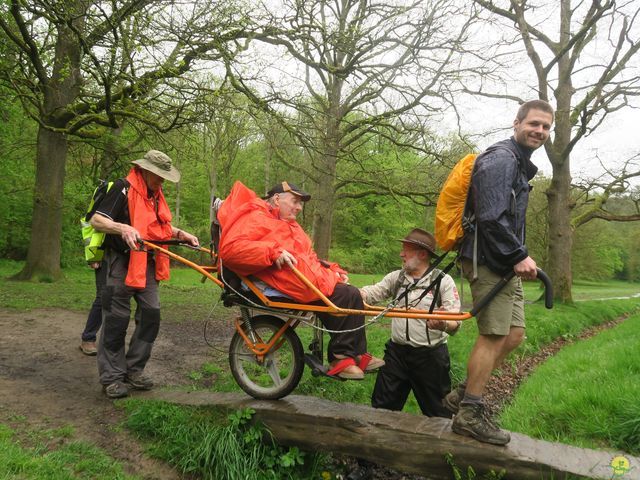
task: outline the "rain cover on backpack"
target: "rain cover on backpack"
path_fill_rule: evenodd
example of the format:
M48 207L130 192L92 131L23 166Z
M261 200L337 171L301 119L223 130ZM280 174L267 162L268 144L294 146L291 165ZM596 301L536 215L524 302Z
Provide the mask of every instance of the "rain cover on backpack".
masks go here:
M456 248L464 236L463 220L473 169L477 155L469 154L458 161L450 173L441 190L436 207L435 230L435 238L438 246L445 251L450 251Z

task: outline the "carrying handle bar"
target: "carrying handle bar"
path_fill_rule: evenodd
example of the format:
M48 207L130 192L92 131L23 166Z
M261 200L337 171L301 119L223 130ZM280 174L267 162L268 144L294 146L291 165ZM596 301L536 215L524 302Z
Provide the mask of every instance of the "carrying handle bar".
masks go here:
M494 286L491 291L480 300L470 311L471 316L476 316L497 294L515 275L515 271L511 270L502 278ZM550 310L553 306L553 291L551 281L548 275L544 271L537 267L537 277L543 284L545 288L545 307Z
M548 310L553 308L553 289L551 281L549 276L544 271L537 267L537 278L543 283L545 290L544 296L545 298L545 306Z
M194 246L190 244L183 240L173 239L162 240L152 239L138 239L138 243L142 245L146 242L152 243L158 245L170 245L181 246L197 250L199 250L203 247L199 246Z

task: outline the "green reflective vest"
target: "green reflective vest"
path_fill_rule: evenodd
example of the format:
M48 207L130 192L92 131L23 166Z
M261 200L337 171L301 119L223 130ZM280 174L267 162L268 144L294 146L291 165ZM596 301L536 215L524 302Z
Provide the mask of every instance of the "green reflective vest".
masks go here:
M80 220L82 235L84 246L85 258L88 263L96 262L100 262L104 255L103 245L106 234L102 232L98 232L91 226L90 219L95 211L95 206L105 195L111 188L114 182L109 182L101 180L99 185L95 188L88 208L86 214L82 216Z

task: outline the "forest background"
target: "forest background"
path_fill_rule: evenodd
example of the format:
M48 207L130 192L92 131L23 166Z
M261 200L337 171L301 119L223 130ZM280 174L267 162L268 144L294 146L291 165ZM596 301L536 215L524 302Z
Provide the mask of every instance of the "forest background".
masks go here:
M79 222L99 178L114 179L127 173L131 162L151 147L169 153L183 174L179 185L164 184L176 225L208 241L211 196L225 197L236 179L262 194L280 180L292 181L313 194L299 221L312 236L318 252L354 272L384 272L398 267L398 240L415 226L433 230L434 207L440 187L454 163L471 150L486 131L440 131L445 117L459 118L466 97L511 101L514 114L520 102L533 98L547 99L558 110L552 138L545 148L553 173L534 178L528 217L527 242L531 255L543 269L550 270L561 300L570 301L572 278L640 280L640 224L640 188L632 183L640 174L637 152L626 158L593 158L593 176L573 179L570 167L571 153L584 137L593 136L611 113L633 109L640 93L638 7L632 3L563 1L533 7L526 1L503 2L436 0L427 2L287 1L252 5L231 1L184 3L133 1L125 2L3 2L0 11L0 118L0 162L3 171L0 183L0 257L26 261L19 278L54 281L62 267L83 262ZM509 125L511 117L494 120L496 130Z

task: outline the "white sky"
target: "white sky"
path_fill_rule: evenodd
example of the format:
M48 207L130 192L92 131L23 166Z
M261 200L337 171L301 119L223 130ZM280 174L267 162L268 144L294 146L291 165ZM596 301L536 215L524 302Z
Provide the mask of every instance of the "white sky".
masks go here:
M598 177L603 173L598 157L613 170L630 157L640 154L640 111L628 107L620 111L609 115L604 123L590 136L581 138L571 156L571 169L574 180ZM457 107L462 116L461 125L462 133L472 135L479 148L483 149L495 142L511 135L511 125L518 107L514 101L468 96L456 97ZM251 69L256 72L256 62L260 63L255 85L260 89L267 89L264 85L260 86L260 78L271 81L278 77L277 86L293 92L303 76L299 65L295 65L286 56L280 57L281 50L256 44L247 55ZM537 84L530 61L522 50L522 43L518 40L508 51L520 50L519 54L508 56L509 65L493 88L484 79L485 91L493 93L501 92L527 99L537 98L531 87ZM576 73L572 78L573 86L579 90L574 99L574 103L581 99L580 87L590 84L600 73L599 68L607 63L607 51L611 48L606 36L612 32L615 39L616 25L612 29L600 28L595 38L582 53L584 62L576 65ZM499 25L492 27L486 24L478 24L472 36L480 44L499 45L501 38L515 36L511 26L499 21ZM537 6L530 11L536 15L539 28L547 33L551 38L555 38L554 29L557 30L558 6L555 2L537 2ZM458 132L455 114L451 113L433 121L438 125L438 133L444 137L453 132ZM534 155L533 160L544 174L551 175L551 166L542 147ZM640 54L630 63L634 74L640 75ZM550 58L550 52L537 43L536 47L544 62ZM579 17L579 10L589 8L588 2L578 7L573 20ZM635 30L631 36L637 40L639 27L635 25ZM629 99L640 108L640 99ZM632 3L625 6L629 9L635 9ZM583 68L590 65L599 65L593 68ZM572 30L577 29L580 25L573 25ZM550 78L557 74L552 70ZM640 158L636 164L640 170ZM505 52L498 49L495 53ZM639 179L632 183L640 183Z

